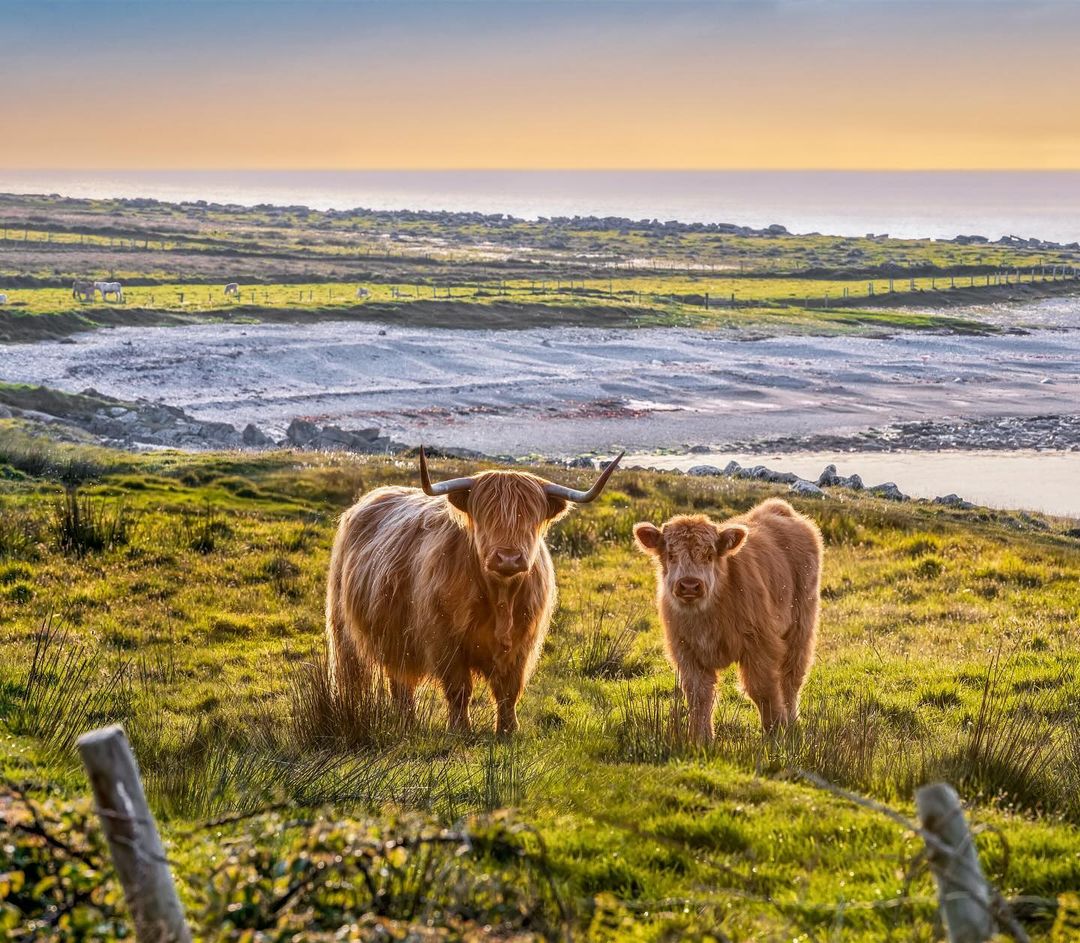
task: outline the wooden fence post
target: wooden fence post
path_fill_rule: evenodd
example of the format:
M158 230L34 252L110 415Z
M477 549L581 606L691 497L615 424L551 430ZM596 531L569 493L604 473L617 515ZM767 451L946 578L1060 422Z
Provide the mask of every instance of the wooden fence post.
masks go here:
M947 783L935 783L923 787L916 791L916 805L922 828L938 841L927 841L928 859L938 887L939 901L950 943L983 943L995 934L995 922L991 908L991 892L983 874L976 849L964 815L958 793Z
M94 793L97 811L107 838L113 862L134 921L138 943L190 943L191 938L155 822L147 804L135 760L122 727L112 726L83 734L77 744Z

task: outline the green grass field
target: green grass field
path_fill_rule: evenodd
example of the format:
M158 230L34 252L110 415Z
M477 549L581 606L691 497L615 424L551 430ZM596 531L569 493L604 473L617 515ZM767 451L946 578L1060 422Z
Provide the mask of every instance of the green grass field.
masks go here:
M6 786L0 801L0 923L14 939L120 939L125 916L93 819L72 741L86 728L118 720L129 730L191 920L203 940L472 939L811 940L935 940L934 892L916 838L885 818L801 781L801 769L910 813L914 786L943 777L969 802L985 868L1005 896L1060 900L1058 911L1030 907L1023 913L1034 939L1066 940L1080 885L1080 545L1061 522L1002 512L950 510L843 493L799 506L819 522L827 542L821 639L799 727L780 742L765 741L730 672L722 679L715 748L705 753L687 746L653 607L651 566L631 545L632 524L691 509L720 517L744 510L778 488L622 470L599 502L574 512L550 534L562 601L538 668L521 704L522 732L511 742L496 742L485 694L477 692L475 735L450 736L440 700L429 692L417 726L403 730L382 698L346 712L328 696L321 669L323 580L336 516L362 491L387 482L415 484L413 461L304 454L140 455L44 443L7 422L0 431L0 716ZM571 484L589 473L540 469ZM473 466L443 461L439 474L457 474ZM63 835L66 849L49 846L46 835Z

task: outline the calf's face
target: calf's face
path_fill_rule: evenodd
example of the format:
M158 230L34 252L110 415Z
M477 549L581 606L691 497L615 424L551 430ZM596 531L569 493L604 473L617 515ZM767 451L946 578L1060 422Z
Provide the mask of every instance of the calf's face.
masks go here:
M738 552L750 531L742 524L717 525L702 515L674 517L660 528L646 522L637 523L633 529L638 548L656 558L665 594L682 606L691 607L702 605L714 595L725 566L725 559Z

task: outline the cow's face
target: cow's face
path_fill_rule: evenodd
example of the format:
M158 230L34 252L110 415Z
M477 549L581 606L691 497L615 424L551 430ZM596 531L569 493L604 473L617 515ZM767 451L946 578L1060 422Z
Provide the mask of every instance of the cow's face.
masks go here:
M642 551L655 557L658 563L664 591L678 605L689 607L700 606L714 595L725 565L725 559L741 549L749 531L744 524L731 524L718 526L702 515L674 517L660 529L649 523L637 523L634 528L636 543Z
M527 473L495 471L478 474L469 489L448 494L447 498L467 518L469 530L479 559L487 577L500 581L513 580L530 571L536 562L547 526L567 510L568 500L546 493L544 480Z

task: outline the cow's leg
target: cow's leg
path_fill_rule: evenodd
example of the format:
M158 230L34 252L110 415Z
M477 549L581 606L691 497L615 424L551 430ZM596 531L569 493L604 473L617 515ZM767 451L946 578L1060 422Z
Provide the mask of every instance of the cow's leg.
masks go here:
M694 664L683 663L679 667L679 682L686 700L688 709L688 732L692 741L701 745L709 745L714 741L713 718L715 698L716 671L703 668Z
M778 666L770 660L745 660L740 663L739 669L743 688L758 709L763 729L767 732L773 732L779 724L786 722L787 713L780 681Z
M409 681L401 681L391 678L390 685L391 696L400 718L410 727L415 721L415 684Z
M443 676L441 683L447 703L449 729L459 733L469 733L471 729L471 723L469 707L473 691L473 680L470 672L466 669L462 671L455 671Z
M496 734L505 736L513 734L518 728L516 706L523 692L525 684L525 673L523 665L513 665L498 669L488 678L496 704L497 712Z

